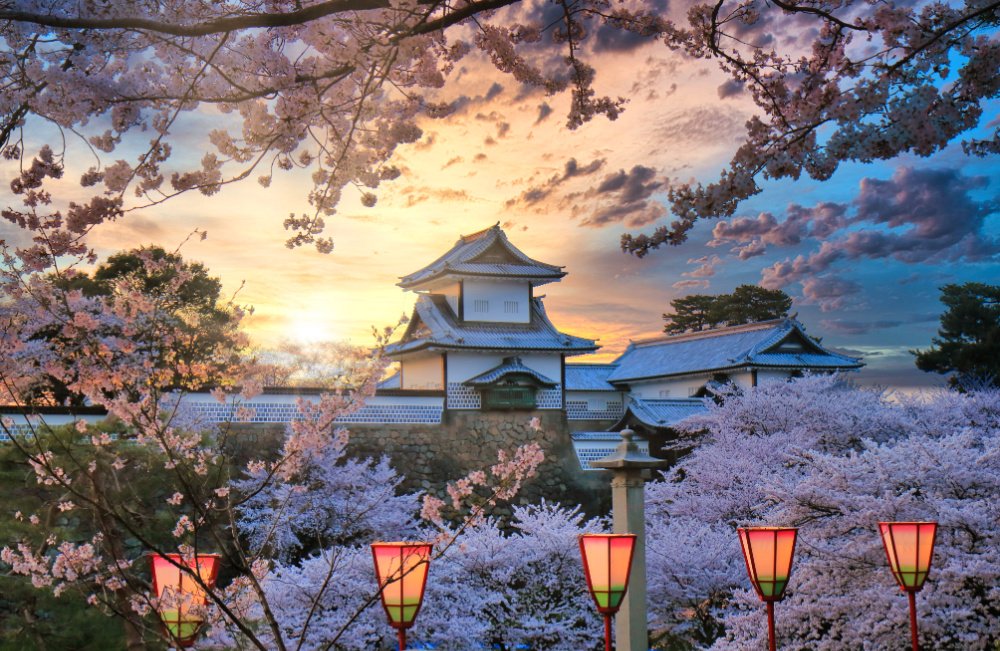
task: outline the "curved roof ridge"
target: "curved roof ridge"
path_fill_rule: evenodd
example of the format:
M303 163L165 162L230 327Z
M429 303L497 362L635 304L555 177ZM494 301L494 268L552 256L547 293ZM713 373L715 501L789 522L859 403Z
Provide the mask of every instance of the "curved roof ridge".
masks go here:
M414 272L401 277L398 285L404 288L419 287L422 283L429 282L448 274L528 278L539 284L555 281L567 275L562 266L553 265L533 259L510 242L502 228L497 224L469 235L462 235L449 250L429 264ZM510 259L481 261L477 259L495 245L502 247Z
M698 331L663 335L642 339L630 340L630 343L636 346L654 345L664 343L671 343L707 337L713 337L770 328L789 322L801 325L794 317L787 316L769 320L729 326L725 326Z
M470 242L478 238L491 231L496 230L503 232L500 228L500 223L498 220L494 225L468 235L459 235L459 242Z

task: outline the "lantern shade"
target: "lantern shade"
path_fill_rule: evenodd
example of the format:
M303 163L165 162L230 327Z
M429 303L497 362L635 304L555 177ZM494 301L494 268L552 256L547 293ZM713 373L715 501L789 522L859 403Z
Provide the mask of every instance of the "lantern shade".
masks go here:
M902 590L916 592L921 590L929 572L932 558L937 526L937 522L880 522L879 527L887 557L893 575Z
M738 528L742 550L751 582L760 599L766 602L780 601L783 597L790 575L797 533L797 528L771 527Z
M412 626L421 605L425 588L432 548L431 544L416 542L376 542L371 545L383 605L391 625L399 629L405 629Z
M628 585L636 538L636 534L584 534L579 537L579 541L588 588L600 613L607 615L616 613L620 607Z
M190 568L210 590L214 586L222 557L216 554L201 554L194 557L185 557L179 554L167 554L152 556L152 572L154 592L159 603L158 610L166 630L179 646L186 647L192 645L203 622L203 618L199 611L207 602L206 592L191 575L181 570L180 566Z

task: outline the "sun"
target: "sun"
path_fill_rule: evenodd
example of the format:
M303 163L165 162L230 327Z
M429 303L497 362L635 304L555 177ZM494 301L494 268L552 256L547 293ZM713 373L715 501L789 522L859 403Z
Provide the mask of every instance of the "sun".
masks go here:
M318 317L300 317L291 323L289 329L292 341L302 344L309 344L332 340L334 338L328 321Z

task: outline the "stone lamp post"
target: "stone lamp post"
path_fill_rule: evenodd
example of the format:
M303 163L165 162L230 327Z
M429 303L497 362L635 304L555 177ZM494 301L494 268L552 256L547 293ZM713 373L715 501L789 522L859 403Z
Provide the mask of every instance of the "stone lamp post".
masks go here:
M646 547L644 504L644 485L650 475L649 470L666 467L670 462L654 458L640 451L633 438L635 434L631 429L625 429L620 434L622 440L615 452L608 456L590 463L591 467L611 470L613 474L611 482L612 493L613 533L629 533L637 535L629 582L629 588L616 618L616 633L615 638L617 651L649 651L647 615Z

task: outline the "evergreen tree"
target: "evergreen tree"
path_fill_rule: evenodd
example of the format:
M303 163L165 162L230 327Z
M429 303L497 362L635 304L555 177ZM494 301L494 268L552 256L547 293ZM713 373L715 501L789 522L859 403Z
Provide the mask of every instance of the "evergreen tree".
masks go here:
M203 263L184 261L179 253L166 251L160 247L152 245L113 254L91 274L77 273L62 275L50 274L48 280L61 291L79 290L87 298L109 301L113 306L123 285L140 292L156 302L162 317L178 329L170 350L157 355L156 367L166 369L178 364L203 366L206 386L222 382L227 367L236 362L241 349L233 346L235 322L233 308L220 299L222 283L219 278L210 276ZM82 397L69 390L64 383L41 375L36 394L38 403L54 402L60 404L82 405ZM157 347L159 343L158 323L152 323L149 328L132 331L128 337L141 347ZM51 324L35 332L35 338L52 341L60 338L61 324ZM108 337L120 337L124 335L119 323L110 322L103 324L102 335ZM175 373L175 386L179 387L180 377Z
M916 366L925 372L954 373L948 381L952 386L960 388L972 382L1000 383L1000 286L971 282L960 285L950 283L941 288L942 293L941 300L947 307L940 320L939 336L932 339L932 346L925 350L913 350Z
M663 331L672 334L704 330L717 327L759 322L787 316L793 300L783 290L771 290L751 285L740 285L733 293L713 296L696 294L676 299L670 302L674 312L662 314L666 324Z

